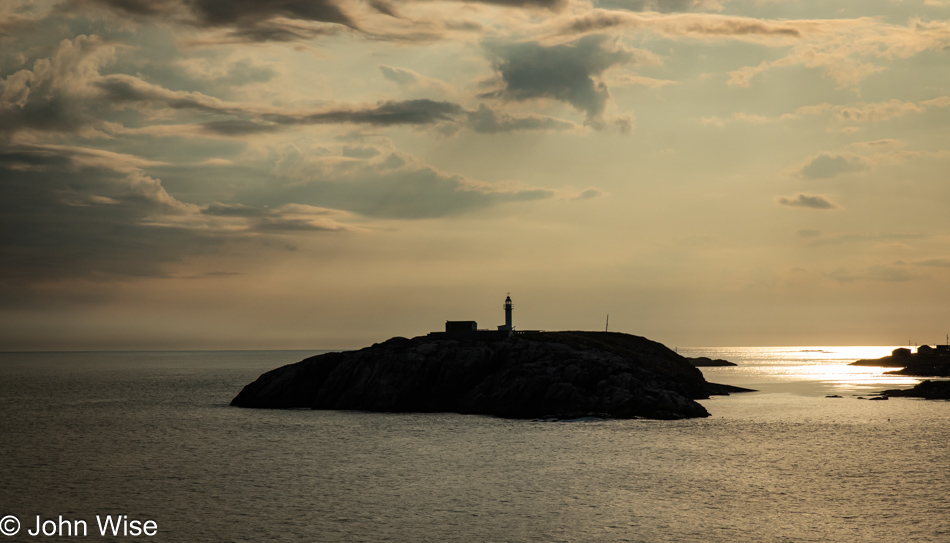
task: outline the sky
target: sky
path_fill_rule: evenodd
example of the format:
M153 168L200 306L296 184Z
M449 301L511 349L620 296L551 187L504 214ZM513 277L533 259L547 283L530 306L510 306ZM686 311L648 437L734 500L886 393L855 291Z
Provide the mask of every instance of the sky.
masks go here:
M504 324L503 300L511 293L516 329L601 330L608 327L677 346L943 344L950 325L950 139L950 0L4 0L0 5L0 350L347 349L443 329L445 320L476 320L483 329Z

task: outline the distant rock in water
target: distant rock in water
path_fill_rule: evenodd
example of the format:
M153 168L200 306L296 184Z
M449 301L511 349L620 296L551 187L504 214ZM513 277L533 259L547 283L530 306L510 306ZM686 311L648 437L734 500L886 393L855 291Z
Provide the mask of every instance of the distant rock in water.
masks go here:
M737 364L721 359L712 359L708 357L699 357L691 358L687 357L686 359L695 367L716 367L737 366Z
M926 346L921 346L916 354L905 348L900 348L893 350L892 354L878 359L864 359L853 362L852 366L873 366L903 368L895 371L886 372L887 374L926 377L950 377L950 356Z
M323 354L267 372L248 385L231 401L232 406L259 408L297 408L359 410L382 412L450 412L524 419L542 418L573 419L588 417L675 419L710 416L704 407L694 400L748 389L708 383L689 361L661 344L637 336L607 332L531 332L504 338L496 334L444 334L407 339L399 337L356 351Z
M890 396L895 397L914 397L930 399L950 400L950 381L937 381L925 380L910 389L902 390L904 389L886 390L879 393L884 397Z

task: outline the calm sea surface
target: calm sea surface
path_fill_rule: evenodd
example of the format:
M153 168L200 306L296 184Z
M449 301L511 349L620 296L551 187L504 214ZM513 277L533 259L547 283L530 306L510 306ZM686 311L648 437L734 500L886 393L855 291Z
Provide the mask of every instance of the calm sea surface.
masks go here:
M708 380L754 388L761 392L703 400L712 418L683 421L530 422L448 414L402 415L337 412L247 410L227 407L233 395L264 371L302 359L314 352L190 352L0 353L0 517L15 515L22 525L18 534L0 541L294 541L441 542L574 541L950 541L950 403L899 398L876 402L857 398L875 390L909 387L917 380L882 375L884 368L848 368L853 359L886 355L892 347L773 347L769 348L679 349L680 354L729 359L740 367L703 369ZM155 521L158 533L153 537L100 536L96 515ZM29 536L38 515L45 520L85 520L87 537ZM0 528L12 528L12 520L4 518Z

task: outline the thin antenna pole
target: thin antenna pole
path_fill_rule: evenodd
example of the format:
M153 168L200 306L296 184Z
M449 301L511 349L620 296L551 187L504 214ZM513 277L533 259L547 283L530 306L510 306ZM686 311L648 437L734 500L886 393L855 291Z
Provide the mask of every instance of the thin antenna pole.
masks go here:
M605 327L605 332L607 332L609 328L609 314L608 312Z

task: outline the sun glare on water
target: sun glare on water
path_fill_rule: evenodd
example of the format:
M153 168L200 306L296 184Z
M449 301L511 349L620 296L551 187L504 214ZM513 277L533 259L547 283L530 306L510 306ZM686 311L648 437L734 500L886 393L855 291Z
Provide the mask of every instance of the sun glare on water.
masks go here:
M731 348L719 349L708 354L737 363L738 367L708 369L704 372L711 381L718 379L731 382L740 386L747 385L762 390L770 390L770 383L782 390L791 385L818 395L833 390L837 393L862 392L912 386L918 382L919 378L886 374L897 368L874 366L850 366L853 361L864 359L876 359L890 354L896 347L890 346L791 346L789 347Z

